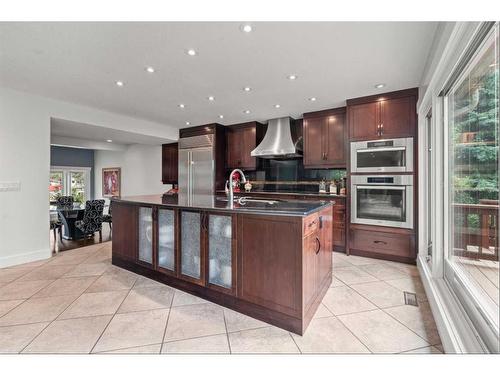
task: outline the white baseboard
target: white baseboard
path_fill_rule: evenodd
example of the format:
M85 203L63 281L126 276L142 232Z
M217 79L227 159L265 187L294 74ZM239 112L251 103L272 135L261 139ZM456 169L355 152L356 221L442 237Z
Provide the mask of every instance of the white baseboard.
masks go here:
M20 254L12 255L0 258L0 268L3 268L17 265L30 262L46 259L50 258L52 253L50 249L41 250Z

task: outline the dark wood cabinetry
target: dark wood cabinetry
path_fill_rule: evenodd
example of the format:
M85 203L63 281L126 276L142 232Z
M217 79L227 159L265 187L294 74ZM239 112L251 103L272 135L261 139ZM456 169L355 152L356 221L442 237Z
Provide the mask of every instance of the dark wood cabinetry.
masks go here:
M255 149L257 145L257 138L262 134L263 125L256 122L247 123L229 126L226 130L226 169L232 169L239 168L243 170L255 170L257 167L257 158L251 156L251 151Z
M368 140L382 138L390 138L409 137L414 136L416 125L416 104L418 97L418 89L410 89L366 97L347 100L347 115L349 126L349 140Z
M173 143L169 144L162 144L162 180L163 184L178 184L178 143Z
M304 152L303 161L305 168L343 168L346 164L346 139L347 133L345 124L346 112L345 107L335 109L305 113L303 123Z
M350 225L349 248L350 254L363 256L367 256L401 262L410 263L414 263L416 255L415 244L415 235L412 231L395 228L391 230L387 230L387 228L364 225Z
M347 100L347 115L349 127L349 141L401 138L413 137L413 160L418 160L416 153L417 147L417 120L416 105L418 98L418 88L403 90ZM415 263L416 253L417 213L418 202L417 189L418 184L417 173L413 172L413 185L415 194L412 203L414 216L413 221L414 225L413 229L406 229L388 226L366 225L348 223L347 236L347 254L358 255L409 263ZM352 191L350 199L356 199ZM418 170L415 164L413 171Z

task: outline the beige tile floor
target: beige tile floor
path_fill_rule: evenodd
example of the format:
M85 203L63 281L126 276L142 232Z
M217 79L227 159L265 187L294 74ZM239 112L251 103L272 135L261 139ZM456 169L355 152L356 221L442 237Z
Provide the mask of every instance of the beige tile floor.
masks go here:
M335 253L333 257L334 277L330 288L305 334L299 336L111 265L111 243L104 243L64 252L50 259L0 270L0 353L261 353L442 353L442 347L417 269L413 266ZM419 302L419 307L404 305L403 291L416 292Z

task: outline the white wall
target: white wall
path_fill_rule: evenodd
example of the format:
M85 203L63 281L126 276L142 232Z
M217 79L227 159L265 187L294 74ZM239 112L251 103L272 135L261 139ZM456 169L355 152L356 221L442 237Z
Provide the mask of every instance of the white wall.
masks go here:
M117 167L121 167L121 195L125 196L155 194L161 194L171 188L171 185L164 185L161 180L162 154L161 146L131 145L124 151L108 151L96 150L94 155L95 175L95 197L98 198L102 197L102 168Z
M0 267L3 267L50 257L51 251L49 244L49 215L48 186L50 165L50 118L54 117L127 131L138 132L148 135L176 140L178 136L178 129L166 125L142 120L74 104L51 99L5 88L0 88L0 182L20 181L20 191L0 192ZM156 181L156 187L160 182L161 172L151 172L155 167L151 165L140 165L140 161L134 162L130 161L129 165L140 166L139 171L144 174L151 173L151 181ZM140 158L141 152L134 153L132 147L127 160L135 155ZM141 160L150 160L152 154ZM101 175L96 171L96 177Z

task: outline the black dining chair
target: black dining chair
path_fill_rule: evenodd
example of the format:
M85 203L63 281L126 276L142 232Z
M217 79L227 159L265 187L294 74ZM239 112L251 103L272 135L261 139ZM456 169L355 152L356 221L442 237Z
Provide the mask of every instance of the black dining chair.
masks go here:
M108 210L108 214L103 215L103 222L105 222L109 224L110 231L112 228L112 206L111 201Z
M61 196L57 198L57 202L56 204L58 209L69 209L73 208L74 202L74 197L72 196Z
M84 214L82 220L75 222L75 227L80 231L84 238L84 243L86 243L87 238L92 235L96 232L99 232L99 239L102 243L102 229L103 213L105 201L103 200L91 200L86 202Z

